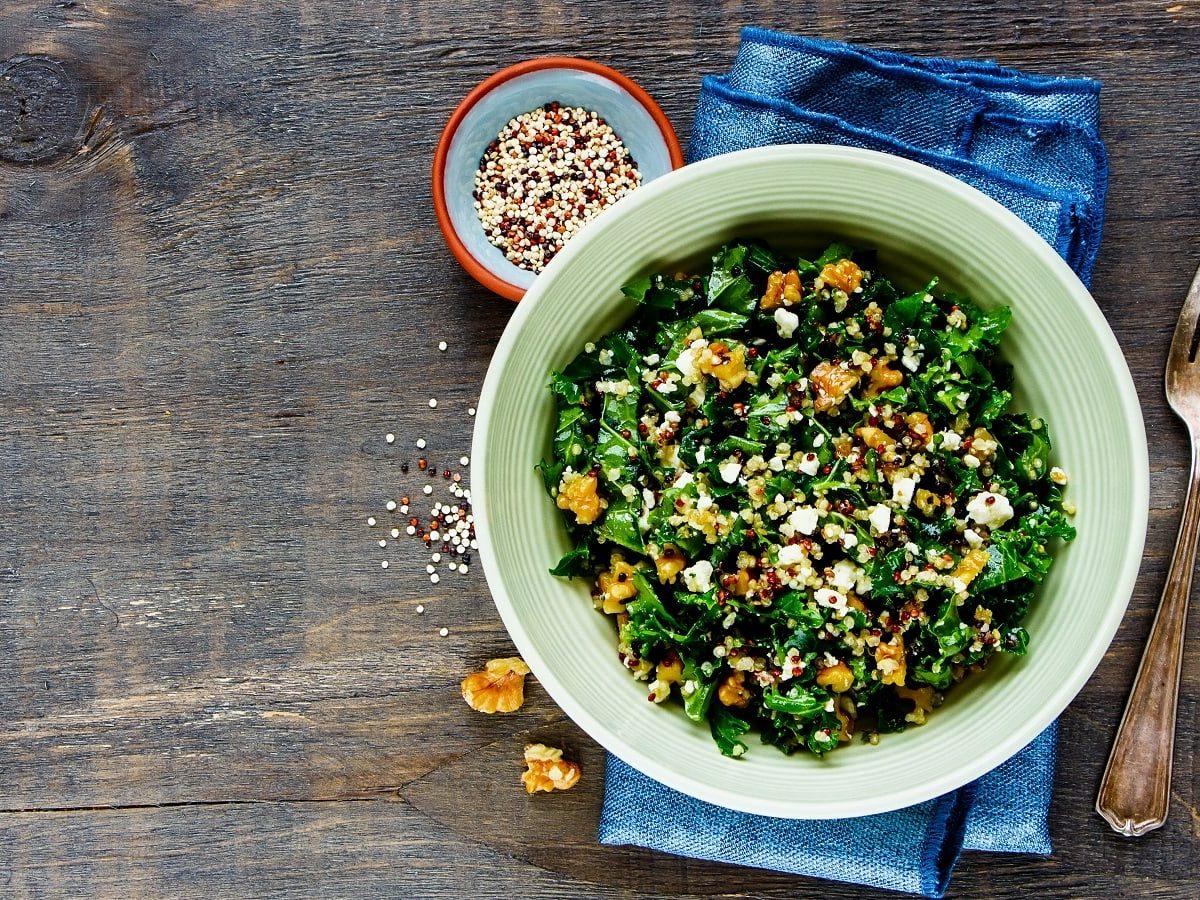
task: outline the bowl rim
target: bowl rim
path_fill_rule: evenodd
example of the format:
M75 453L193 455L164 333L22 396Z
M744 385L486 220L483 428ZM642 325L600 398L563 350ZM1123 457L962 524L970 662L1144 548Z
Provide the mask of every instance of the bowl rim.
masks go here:
M1093 637L1072 675L1048 691L1039 710L1025 720L1027 724L943 777L892 792L885 801L859 800L834 809L789 798L746 798L733 789L664 767L604 723L573 697L544 661L504 590L489 527L492 520L487 484L487 436L503 372L521 330L555 279L545 276L565 267L588 243L573 240L559 253L530 289L530 302L520 303L497 344L481 390L472 444L473 507L479 528L479 554L493 601L514 644L554 702L589 736L633 768L667 786L702 801L735 811L791 819L837 819L884 813L929 800L962 787L1003 764L1045 730L1077 696L1101 662L1126 613L1141 564L1149 511L1149 464L1145 427L1137 392L1126 359L1102 311L1078 276L1043 238L1002 204L954 177L920 163L878 151L827 144L791 144L752 148L710 158L665 175L622 200L620 207L626 216L683 180L746 163L775 157L794 163L822 157L855 157L864 164L902 169L936 189L945 189L964 196L1000 225L1020 232L1031 253L1065 280L1075 300L1084 299L1083 311L1121 387L1116 397L1133 446L1132 503L1129 522L1130 551L1112 587L1112 601L1097 622ZM605 217L588 231L592 237L617 224L618 217Z
M432 168L432 198L437 221L448 247L461 265L477 282L495 293L515 302L521 301L527 290L498 276L471 253L454 228L445 195L444 174L450 146L460 125L470 111L488 94L503 83L531 72L549 69L574 69L602 77L616 84L635 99L655 121L667 150L673 171L683 166L683 156L676 133L662 109L641 86L615 69L585 58L553 55L529 59L499 70L474 87L454 110L442 132L435 150Z

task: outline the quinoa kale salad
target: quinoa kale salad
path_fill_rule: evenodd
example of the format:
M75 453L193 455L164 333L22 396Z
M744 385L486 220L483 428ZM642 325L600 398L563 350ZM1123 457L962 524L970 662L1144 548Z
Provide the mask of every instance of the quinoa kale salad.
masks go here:
M548 490L563 513L573 546L552 574L588 579L596 608L615 619L618 656L657 704L676 697L688 718L708 725L722 754L740 757L750 730L788 754L802 749L821 755L860 734L865 741L924 722L948 690L999 652L1022 656L1030 637L1020 623L1052 563L1057 542L1074 538L1063 470L1051 465L1047 422L1009 409L1012 371L997 355L1011 313L1005 306L986 311L932 283L905 294L875 268L873 256L836 243L814 260L786 258L759 243L722 246L704 273L646 276L623 288L637 308L628 323L587 347L550 382L559 409L551 456L540 465Z

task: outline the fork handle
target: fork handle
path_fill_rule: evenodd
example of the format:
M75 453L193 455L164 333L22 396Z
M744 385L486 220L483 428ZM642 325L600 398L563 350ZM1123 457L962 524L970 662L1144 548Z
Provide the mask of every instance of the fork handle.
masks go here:
M1200 453L1194 435L1189 434L1192 452L1190 479L1178 535L1162 597L1099 788L1096 810L1116 831L1128 837L1139 836L1164 825L1168 812L1177 704L1188 602L1200 529Z

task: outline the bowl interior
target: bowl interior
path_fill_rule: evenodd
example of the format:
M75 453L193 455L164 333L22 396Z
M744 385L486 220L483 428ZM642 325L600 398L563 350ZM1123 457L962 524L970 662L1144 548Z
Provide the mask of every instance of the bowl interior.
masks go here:
M605 119L629 149L643 177L643 184L672 170L671 156L658 124L640 101L618 84L598 74L564 67L534 70L502 82L481 98L462 119L451 141L443 174L446 205L454 230L475 260L502 279L521 288L529 288L536 275L513 264L487 239L473 205L474 178L486 148L510 119L551 101L591 109Z
M951 791L998 765L1034 738L1074 697L1101 658L1123 614L1140 561L1147 512L1148 472L1144 431L1133 383L1112 333L1086 290L1047 244L998 204L943 174L892 156L843 148L805 146L744 151L688 167L631 196L566 247L524 299L498 348L484 388L474 442L474 500L485 570L500 614L537 677L566 712L603 745L639 770L679 790L720 805L763 814L801 818L854 816L900 808ZM617 661L611 621L593 610L585 584L560 581L546 572L568 547L558 511L546 496L534 465L548 449L553 412L546 375L631 313L618 288L630 277L657 269L674 270L732 238L757 236L787 251L810 251L835 238L879 250L879 269L912 286L938 275L944 287L967 294L986 308L1006 302L1015 311L1004 354L1016 369L1017 407L1048 418L1057 462L1072 477L1067 496L1078 505L1076 542L1063 549L1026 622L1032 638L1027 657L998 659L984 675L967 679L923 727L884 737L878 747L855 743L825 758L786 756L756 742L741 761L720 757L707 732L673 708L656 707Z

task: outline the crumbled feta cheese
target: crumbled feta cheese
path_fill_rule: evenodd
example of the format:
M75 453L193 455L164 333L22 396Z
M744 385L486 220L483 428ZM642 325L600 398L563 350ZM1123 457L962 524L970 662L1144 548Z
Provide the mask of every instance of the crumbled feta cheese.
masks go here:
M879 504L871 508L869 515L869 521L875 533L881 534L886 532L890 526L891 518L891 509L885 505Z
M800 507L793 511L788 519L788 523L794 531L806 535L811 535L817 527L818 521L818 511L811 507Z
M833 567L833 575L829 582L833 587L841 591L847 591L853 587L858 579L858 568L853 562L843 559L835 563Z
M704 463L706 459L706 454L707 448L705 445L701 445L695 452L695 456L697 464L700 465Z
M703 374L699 368L697 357L698 353L708 345L704 339L697 339L677 355L674 365L682 376L684 383L689 384L697 383L703 379Z
M607 348L600 351L598 355L598 361L603 365L610 365L613 360L613 354L612 350Z
M711 577L714 570L710 561L700 560L681 572L685 587L692 593L704 593L711 588Z
M985 491L978 494L969 501L966 508L969 518L976 523L993 527L1001 526L1011 518L1014 512L1010 502L1004 495Z
M803 561L805 556L803 548L799 545L795 544L788 544L780 548L778 554L778 564L781 566L788 566L795 565Z
M974 455L969 453L964 455L963 462L968 468L975 469L981 465L980 459Z
M841 612L845 611L847 607L847 597L838 591L827 588L823 588L817 590L814 594L814 598L818 604Z
M858 545L858 539L856 534L852 531L848 531L843 534L841 542L844 548L851 549Z
M775 309L774 313L774 317L779 335L785 339L791 338L795 330L799 323L799 317L782 306Z
M942 440L941 448L952 451L959 449L962 441L961 437L957 432L951 431L944 431L940 433Z
M908 508L913 498L916 484L916 479L909 477L897 478L892 484L893 492L892 500L904 508Z
M983 542L983 538L978 532L971 528L968 528L962 533L969 546L976 549L982 546Z
M798 467L799 471L810 476L815 476L820 468L820 460L816 453L809 452L805 454Z
M729 459L718 466L718 471L723 481L728 484L732 484L736 482L741 472L742 467L740 462L735 459Z
M914 353L910 348L906 347L902 355L901 360L902 366L912 372L916 372L923 358L921 354Z

